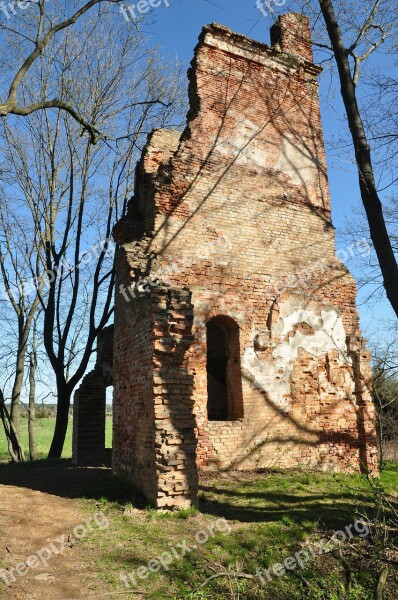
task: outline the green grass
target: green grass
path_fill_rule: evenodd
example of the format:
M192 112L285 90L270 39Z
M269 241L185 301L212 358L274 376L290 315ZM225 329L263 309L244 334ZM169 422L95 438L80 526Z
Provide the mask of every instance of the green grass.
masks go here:
M372 600L381 568L373 556L371 539L353 538L349 544L341 548L346 562L341 559L338 551L309 560L305 567L274 578L263 587L256 575L257 568L266 569L323 538L330 539L333 533L353 523L363 514L373 515L374 501L369 484L361 475L342 475L290 472L274 472L266 474L236 475L230 478L205 477L201 484L200 511L182 511L183 522L176 514L134 508L134 501L116 501L105 493L100 501L101 509L108 515L111 525L106 535L100 534L96 542L101 551L97 564L98 571L118 593L125 589L119 574L134 573L137 586L130 589L143 590L150 599L228 598L294 600ZM161 569L142 580L136 575L138 569L184 540L193 548L196 532L216 523L220 516L227 517L231 533L218 533L182 558L173 560L167 569ZM390 463L382 473L381 482L386 492L392 493L398 489L398 466ZM392 566L384 600L398 598L397 574ZM250 576L245 578L235 577L235 571ZM210 576L222 574L202 586ZM368 552L372 555L370 559L360 558ZM348 568L351 584L347 586Z
M74 497L81 496L89 514L102 510L111 522L108 530L94 530L88 539L82 541L90 551L95 548L93 570L122 598L126 589L120 578L121 574L134 574L136 582L129 591L143 591L149 600L193 600L238 598L248 600L373 600L382 565L374 529L367 539L354 538L349 544L342 544L341 550L312 558L303 566L262 584L256 574L257 569L265 570L324 538L329 539L335 531L342 530L363 515L374 517L377 499L365 477L356 475L274 470L266 473L240 473L209 475L202 474L199 497L199 509L190 509L172 513L153 510L140 495L104 469L94 470L74 469L68 459L55 464L44 461L30 465L0 465L0 477L10 472L24 486L33 478L36 488L45 491L56 476L68 486L69 474L74 473L72 480L80 474L83 482ZM390 513L387 523L390 528L389 557L392 561L383 600L395 600L398 596L397 568L398 558L397 530ZM392 495L393 506L398 507L398 464L387 463L381 475L381 484L385 492ZM52 418L37 421L39 454L43 458L47 453L55 422ZM144 579L139 578L137 570L167 552L172 553L173 549L179 553L167 567L151 573ZM210 525L214 531L206 543L198 544L195 537L198 531L207 531ZM227 518L230 532L216 532L220 518ZM63 455L68 458L71 453L71 421ZM8 460L4 439L0 436L0 460ZM182 558L179 544L185 542L192 549ZM22 439L27 449L26 423L22 422ZM110 429L108 420L107 442L110 446Z
M42 459L46 458L51 442L55 425L55 418L36 419L36 434L38 459ZM28 429L28 420L25 418L20 420L20 439L27 458L29 456ZM72 454L72 420L70 418L62 458L70 458ZM0 462L8 462L10 458L7 448L7 444L3 428L0 426ZM112 419L108 416L106 426L106 447L112 447Z

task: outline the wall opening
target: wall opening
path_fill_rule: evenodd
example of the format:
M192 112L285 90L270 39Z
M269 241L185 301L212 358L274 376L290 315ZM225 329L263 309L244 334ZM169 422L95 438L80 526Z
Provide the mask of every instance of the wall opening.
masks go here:
M211 319L207 324L207 361L206 365L207 375L207 412L209 421L225 421L243 418L243 404L240 359L239 336L239 327L233 319L225 316L219 316Z
M112 449L113 445L113 386L108 386L106 389L106 403L105 426L105 449Z

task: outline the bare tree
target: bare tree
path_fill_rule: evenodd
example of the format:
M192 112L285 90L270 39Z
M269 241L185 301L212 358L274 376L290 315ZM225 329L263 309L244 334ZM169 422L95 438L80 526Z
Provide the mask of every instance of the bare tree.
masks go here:
M396 114L397 86L393 77L388 76L388 70L396 61L398 46L398 7L394 0L297 0L298 8L310 18L317 62L327 67L326 76L330 78L329 88L332 92L330 100L336 114L335 82L338 82L345 111L344 125L348 121L347 136L336 120L335 134L338 140L338 160L343 155L344 159L356 165L364 217L364 228L361 221L361 237L369 236L374 252L367 279L382 287L396 315L398 306L396 223L391 223L391 199L386 194L386 189L396 182L396 164L398 135ZM358 237L357 223L353 223L354 237ZM358 219L356 210L353 219Z
M393 193L393 187L398 181L398 116L396 108L398 100L398 79L390 73L396 73L398 66L398 38L393 47L393 52L389 52L389 60L388 68L379 70L373 69L367 82L367 97L363 113L365 125L373 151L375 168L378 175L378 187L388 198L388 203L386 211L387 225L392 221L396 226L397 218L397 200ZM392 233L394 250L397 251L397 229Z
M36 25L34 35L28 35L4 24L0 24L0 29L18 36L27 48L25 56L11 80L5 99L0 104L0 116L5 117L9 115L19 115L26 116L40 110L59 109L66 112L81 125L83 131L87 131L93 144L102 136L96 126L85 119L80 110L74 106L72 102L65 100L62 96L50 99L45 96L30 102L21 102L19 97L22 85L26 80L28 74L32 67L49 47L57 35L74 25L91 10L97 8L100 16L102 6L108 4L120 4L120 0L90 0L81 7L76 9L77 2L56 3L45 0L31 1L31 9L37 11L33 19ZM63 15L60 21L59 14ZM55 24L54 20L59 20Z
M0 421L2 422L4 430L8 444L8 449L11 457L15 462L19 462L24 460L24 455L23 450L19 442L18 436L13 425L8 411L5 402L4 396L2 391L0 388Z
M360 192L368 223L370 234L383 278L383 285L390 303L396 315L398 316L398 266L395 253L387 227L382 205L376 183L371 150L360 109L357 92L361 63L366 60L384 42L388 32L378 21L379 12L385 8L385 4L380 0L373 1L369 7L368 13L358 31L354 32L354 39L350 45L345 44L341 27L337 18L332 0L318 0L330 41L338 71L342 97L344 104L355 153L355 158L358 169ZM362 46L362 51L357 51Z
M26 104L33 105L55 85L61 89L64 98L74 98L90 121L100 127L106 124L108 139L93 146L92 139L81 136L81 125L67 112L36 111L25 117L23 130L18 129L16 121L9 120L4 127L3 157L11 170L7 192L10 200L22 192L24 211L34 228L34 247L29 263L40 305L44 346L55 376L58 400L55 430L49 456L60 457L68 424L68 417L72 392L84 374L93 352L97 335L112 317L114 277L111 232L113 225L121 216L133 191L136 154L150 129L172 123L176 109L173 102L178 94L179 73L161 67L156 50L143 50L141 35L133 29L102 15L101 19L85 20L81 27L66 31L58 39L56 48L57 66L45 55L38 60L29 75L41 82L41 89L31 85L27 76L21 91Z
M35 322L33 328L33 334L32 345L29 357L29 392L28 415L29 452L30 460L32 461L37 459L36 428L35 429L36 409L36 374L38 358L37 350L38 346L37 337L37 322Z
M10 414L13 425L17 434L19 433L19 408L24 377L27 346L33 320L39 304L39 297L34 287L28 291L27 285L30 280L31 266L31 258L34 248L34 229L28 225L27 219L16 210L3 200L0 204L0 270L5 292L9 300L10 305L15 314L16 324L16 347L11 398L11 409Z
M384 459L384 452L385 448L392 447L396 450L398 445L398 357L395 348L396 346L395 341L380 345L374 350L373 393L377 411L378 434L379 440L379 455L380 467Z

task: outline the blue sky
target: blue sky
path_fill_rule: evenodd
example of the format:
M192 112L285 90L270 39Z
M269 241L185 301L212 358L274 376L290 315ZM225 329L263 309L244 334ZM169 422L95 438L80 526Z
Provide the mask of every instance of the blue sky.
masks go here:
M148 43L159 45L163 57L173 59L177 56L184 66L188 67L199 34L203 25L213 22L221 23L240 33L247 35L257 40L269 43L269 29L274 21L271 15L264 17L256 7L254 0L162 0L160 6L155 9L148 19L145 28L149 36ZM329 142L337 136L339 131L347 127L343 119L344 113L338 87L330 84L330 77L326 72L321 78L321 105L323 124L327 148L328 167L332 201L333 222L338 232L342 230L346 217L352 217L351 208L360 205L360 198L356 168L348 159L329 148ZM373 336L378 328L376 317L387 318L393 314L387 301L381 302L371 308L363 305L362 301L364 294L360 293L358 301L362 326L367 336ZM277 7L274 15L295 10L294 0L286 0L284 6ZM350 261L346 265L355 273L355 265ZM129 0L125 2L126 7L137 4ZM344 247L344 242L338 242L339 246Z

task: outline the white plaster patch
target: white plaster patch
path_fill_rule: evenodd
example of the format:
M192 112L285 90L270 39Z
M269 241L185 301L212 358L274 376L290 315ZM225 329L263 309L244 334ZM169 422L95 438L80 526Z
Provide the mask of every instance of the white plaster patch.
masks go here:
M319 162L302 143L292 139L285 135L282 140L282 146L278 160L274 168L288 176L293 184L298 185L310 184L314 181L319 169Z
M264 142L260 142L257 138L261 130L252 122L248 119L240 119L237 114L236 130L235 134L231 135L227 138L223 138L221 134L213 140L214 150L225 156L234 159L234 164L249 166L258 170L265 168L267 159L267 153L264 147Z
M283 328L280 334L281 338L285 337L293 328L297 324L303 322L311 326L315 331L315 335L305 335L300 331L296 331L295 335L287 344L289 348L288 354L293 361L297 356L297 350L301 347L315 356L319 356L333 349L338 351L340 360L344 362L347 351L346 340L346 335L341 317L333 310L325 311L321 311L320 317L312 311L304 309L299 309L282 319L283 323ZM280 346L281 351L284 346Z
M320 357L332 350L337 350L340 364L346 364L351 362L347 355L346 336L342 320L335 310L322 311L318 316L314 311L300 309L279 320L280 326L278 336L279 340L272 351L272 361L260 358L252 345L245 350L242 360L242 367L249 373L254 385L266 392L269 398L276 406L285 411L289 411L291 407L290 394L291 396L290 376L294 362L298 355L299 348L303 348L307 352L315 357ZM293 330L294 325L303 322L309 324L316 332L312 335L305 335L302 331L297 331L287 339L287 334ZM252 330L251 341L253 343L258 331Z

